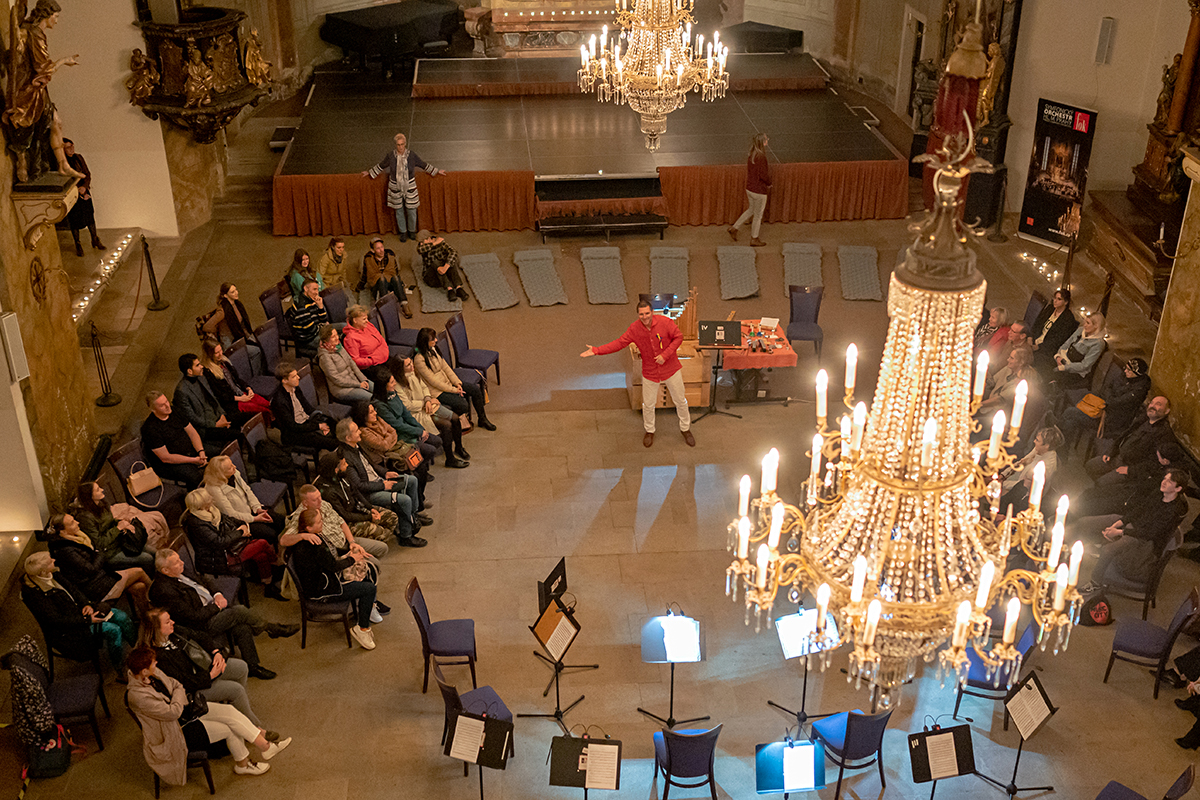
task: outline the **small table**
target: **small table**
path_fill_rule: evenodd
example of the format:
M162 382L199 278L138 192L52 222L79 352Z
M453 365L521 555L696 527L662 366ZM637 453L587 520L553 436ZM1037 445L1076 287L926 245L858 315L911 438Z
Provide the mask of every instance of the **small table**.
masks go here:
M726 401L726 406L735 403L758 403L781 402L786 408L792 397L756 397L762 381L762 371L778 367L795 367L799 361L797 355L787 339L783 326L776 325L774 331L758 334L759 320L742 320L743 347L739 349L729 349L724 352L723 367L735 373L735 398ZM751 341L760 341L767 347L765 352L750 349ZM750 398L744 398L747 388L754 393Z

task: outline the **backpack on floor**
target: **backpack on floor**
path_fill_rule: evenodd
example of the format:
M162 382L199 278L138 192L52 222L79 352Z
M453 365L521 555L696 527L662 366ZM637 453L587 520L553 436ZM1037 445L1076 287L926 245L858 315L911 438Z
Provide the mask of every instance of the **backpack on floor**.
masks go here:
M1100 591L1085 600L1080 613L1079 624L1085 626L1105 626L1111 624L1113 620L1111 605L1104 593Z

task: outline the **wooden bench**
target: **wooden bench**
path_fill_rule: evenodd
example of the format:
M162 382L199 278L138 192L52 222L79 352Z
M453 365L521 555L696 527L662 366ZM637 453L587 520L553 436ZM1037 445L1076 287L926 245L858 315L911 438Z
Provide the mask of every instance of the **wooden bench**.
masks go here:
M658 232L661 240L669 223L665 216L654 214L632 214L627 215L558 216L548 217L538 221L538 229L545 244L547 234L572 235L586 235L603 233L607 242L612 232Z

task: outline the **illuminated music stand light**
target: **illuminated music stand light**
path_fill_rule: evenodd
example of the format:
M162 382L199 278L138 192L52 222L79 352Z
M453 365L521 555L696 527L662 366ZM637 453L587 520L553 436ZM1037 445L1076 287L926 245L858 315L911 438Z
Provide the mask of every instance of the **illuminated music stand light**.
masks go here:
M821 644L826 646L814 648L812 636L816 629L817 617L817 609L801 609L798 613L778 618L775 625L785 659L803 658L803 674L801 706L798 711L789 709L773 701L768 700L768 705L779 709L796 717L798 725L803 725L808 719L818 719L830 716L837 712L821 714L807 714L806 709L807 679L808 673L808 656L812 653L821 652L837 645L840 640L833 615L828 613L825 622L825 637Z
M673 705L676 663L695 663L705 660L702 630L699 620L688 617L681 612L676 615L668 609L668 615L651 618L642 628L641 645L643 663L670 663L670 695L668 716L664 718L639 707L637 711L661 723L669 729L679 724L685 724L708 720L709 716L680 720L673 718Z
M791 792L803 792L814 791L825 787L825 765L824 748L819 742L795 741L789 736L785 740L757 745L755 757L756 794L783 794L786 800Z

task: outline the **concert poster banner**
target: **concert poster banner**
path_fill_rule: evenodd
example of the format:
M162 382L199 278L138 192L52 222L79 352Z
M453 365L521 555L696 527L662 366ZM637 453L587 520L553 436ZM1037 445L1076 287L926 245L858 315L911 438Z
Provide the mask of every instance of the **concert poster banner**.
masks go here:
M1097 115L1095 111L1083 109L1039 98L1032 151L1017 235L1055 247L1067 244L1078 230Z

